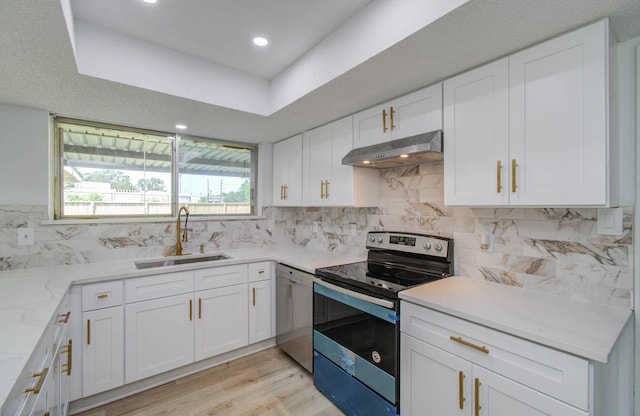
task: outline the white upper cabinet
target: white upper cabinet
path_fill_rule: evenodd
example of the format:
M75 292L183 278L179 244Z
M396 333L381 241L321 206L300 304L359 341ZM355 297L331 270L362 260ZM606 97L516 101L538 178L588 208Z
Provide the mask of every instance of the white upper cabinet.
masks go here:
M378 206L378 171L374 169L356 168L349 166L342 165L341 160L353 147L352 117L348 117L303 133L303 202L305 206Z
M449 205L490 206L607 206L615 201L609 194L608 63L609 28L605 20L537 45L505 58L444 81L444 113L445 203Z
M273 148L274 158L274 189L273 200L274 206L302 206L302 135L298 135L291 138L275 143Z
M423 89L353 115L354 148L362 147L411 136L430 131L442 129L442 84L438 83Z
M447 80L444 84L444 159L445 203L449 205L508 205L507 180L500 166L508 161L508 62L505 58Z
M510 164L516 163L512 173L511 205L606 205L608 201L608 82L607 73L608 51L608 26L605 20L525 50L509 57L510 149Z

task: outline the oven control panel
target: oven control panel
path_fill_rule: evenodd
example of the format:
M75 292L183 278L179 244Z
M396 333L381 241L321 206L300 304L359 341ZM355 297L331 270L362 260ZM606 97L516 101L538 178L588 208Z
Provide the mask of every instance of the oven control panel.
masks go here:
M367 236L367 248L371 248L400 251L404 252L420 254L426 254L432 256L447 258L449 251L449 246L450 240L444 237L396 232L369 232Z

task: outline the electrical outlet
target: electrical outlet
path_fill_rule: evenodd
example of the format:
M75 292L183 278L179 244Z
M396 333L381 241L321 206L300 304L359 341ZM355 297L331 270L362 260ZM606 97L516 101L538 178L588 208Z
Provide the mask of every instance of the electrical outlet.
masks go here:
M32 245L35 243L34 230L33 228L18 228L17 234L18 244L19 245Z

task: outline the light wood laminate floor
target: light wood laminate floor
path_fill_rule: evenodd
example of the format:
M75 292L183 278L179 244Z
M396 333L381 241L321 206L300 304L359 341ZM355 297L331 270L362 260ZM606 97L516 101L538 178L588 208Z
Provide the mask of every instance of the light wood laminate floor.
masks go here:
M285 415L298 416L340 416L344 414L314 388L312 376L280 350L275 347L157 387L77 415L82 416L125 416L138 415L145 416L168 415L193 416L216 415L243 416Z

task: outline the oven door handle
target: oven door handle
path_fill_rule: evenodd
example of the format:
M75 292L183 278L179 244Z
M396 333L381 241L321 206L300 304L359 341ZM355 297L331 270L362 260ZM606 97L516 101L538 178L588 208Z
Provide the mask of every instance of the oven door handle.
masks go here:
M370 296L357 292L346 289L326 282L319 279L314 282L320 285L332 290L361 300L367 302L389 309L393 309L395 304L391 301Z

